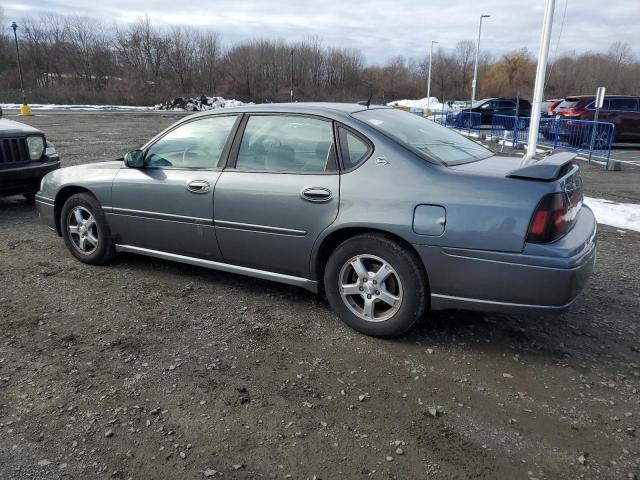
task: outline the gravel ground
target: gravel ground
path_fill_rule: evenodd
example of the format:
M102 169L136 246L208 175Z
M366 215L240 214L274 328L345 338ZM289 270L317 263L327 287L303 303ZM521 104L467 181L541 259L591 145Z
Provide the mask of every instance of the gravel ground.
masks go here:
M640 474L640 341L640 234L601 226L597 270L582 296L564 314L502 315L452 311L432 313L405 338L392 341L364 337L341 324L323 299L293 287L132 255L121 255L111 266L93 267L78 263L66 250L61 239L38 222L34 206L15 196L0 201L0 479L75 479L236 478L355 479L359 478L636 479ZM181 116L169 113L62 113L44 113L23 120L45 130L60 152L65 165L114 158L135 147ZM584 177L588 195L634 202L640 201L640 173L634 170L606 173L585 164Z

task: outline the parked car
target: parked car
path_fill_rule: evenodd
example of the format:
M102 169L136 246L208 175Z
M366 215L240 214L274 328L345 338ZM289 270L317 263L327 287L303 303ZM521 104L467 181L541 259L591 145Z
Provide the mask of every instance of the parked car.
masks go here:
M23 194L28 199L33 200L43 177L49 172L58 168L60 164L59 157L53 145L47 141L43 132L28 125L3 118L0 108L0 196Z
M548 99L541 103L541 112L544 117L551 117L555 115L555 109L561 104L564 99Z
M127 153L123 159L64 168L46 175L36 201L42 220L60 234L72 255L88 264L106 263L119 251L141 254L300 286L314 292L324 291L337 315L355 330L375 336L396 336L411 328L427 309L459 308L480 310L535 311L564 309L574 300L592 271L596 250L596 222L590 209L583 205L579 167L566 152L547 157L544 163L520 167L521 158L495 156L491 151L453 131L420 116L387 107L367 107L355 104L299 104L247 106L195 114L174 124L138 150Z
M529 101L521 98L501 97L499 98L490 98L477 101L472 108L466 108L463 112L477 112L481 114L481 124L492 124L493 116L497 114L501 115L510 116L530 117L531 113L531 105ZM459 115L461 126L465 128L471 128L473 120L469 115ZM465 122L469 122L468 126Z
M607 95L604 99L603 106L599 113L598 121L611 123L615 126L613 142L628 142L633 143L640 142L640 96L621 96ZM595 95L568 97L556 108L555 112L558 118L576 120L594 120L595 114ZM578 121L572 127L570 123L564 130L563 136L572 139L584 138L575 130L581 128ZM598 130L598 138L604 141L609 132L605 127Z

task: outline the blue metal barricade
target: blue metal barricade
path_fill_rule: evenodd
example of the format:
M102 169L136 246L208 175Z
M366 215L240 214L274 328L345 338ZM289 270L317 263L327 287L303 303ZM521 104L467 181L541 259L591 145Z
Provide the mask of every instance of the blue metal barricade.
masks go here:
M481 122L481 115L479 112L457 111L434 111L428 118L444 126L463 132L480 134Z
M615 127L613 123L559 118L542 118L539 125L538 144L556 148L560 148L583 152L590 152L593 140L593 156L601 157L608 161L610 157L611 147L615 137ZM501 115L494 115L492 120L491 137L501 140L505 143L510 143L515 150L519 145L528 143L530 117L521 117Z

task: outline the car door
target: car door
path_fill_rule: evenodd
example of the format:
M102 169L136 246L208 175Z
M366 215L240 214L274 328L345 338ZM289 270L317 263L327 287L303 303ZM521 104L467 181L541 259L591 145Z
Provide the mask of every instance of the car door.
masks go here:
M640 139L640 133L638 130L640 127L640 120L638 112L638 99L634 97L622 97L618 98L611 98L609 102L609 116L608 120L615 124L616 134L616 141L621 142L632 142Z
M119 244L188 256L217 260L220 256L213 223L213 191L221 172L220 161L230 149L231 133L240 121L238 115L214 115L192 119L169 131L146 148L144 168L132 168L123 166L116 175L112 188L112 210L109 216L109 222Z
M319 117L284 114L254 114L245 116L233 146L228 165L217 182L214 195L214 213L216 233L224 260L228 263L300 277L308 277L310 256L313 245L320 233L334 221L338 213L340 180L336 160L333 126L330 120Z
M492 124L493 114L500 114L498 101L494 100L490 100L483 104L478 108L481 113L481 120L482 124Z
M498 113L503 115L516 116L516 102L509 100L500 100L498 103Z

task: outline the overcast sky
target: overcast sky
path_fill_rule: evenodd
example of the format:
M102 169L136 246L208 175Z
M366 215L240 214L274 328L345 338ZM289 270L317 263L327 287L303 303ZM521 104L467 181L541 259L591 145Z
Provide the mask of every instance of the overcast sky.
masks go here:
M146 14L158 25L191 25L218 31L226 44L242 39L265 37L298 40L311 35L318 35L326 46L354 47L360 49L369 63L380 63L394 56L423 57L431 40L437 40L441 48L452 49L457 41L476 38L479 14L492 14L483 24L482 47L496 55L525 46L532 52L537 52L545 4L545 0L244 0L21 0L2 1L6 21L43 13L71 14L128 23ZM606 51L613 41L622 40L630 44L637 58L640 54L640 0L557 0L551 53L576 50ZM560 44L556 47L563 18L564 22Z

